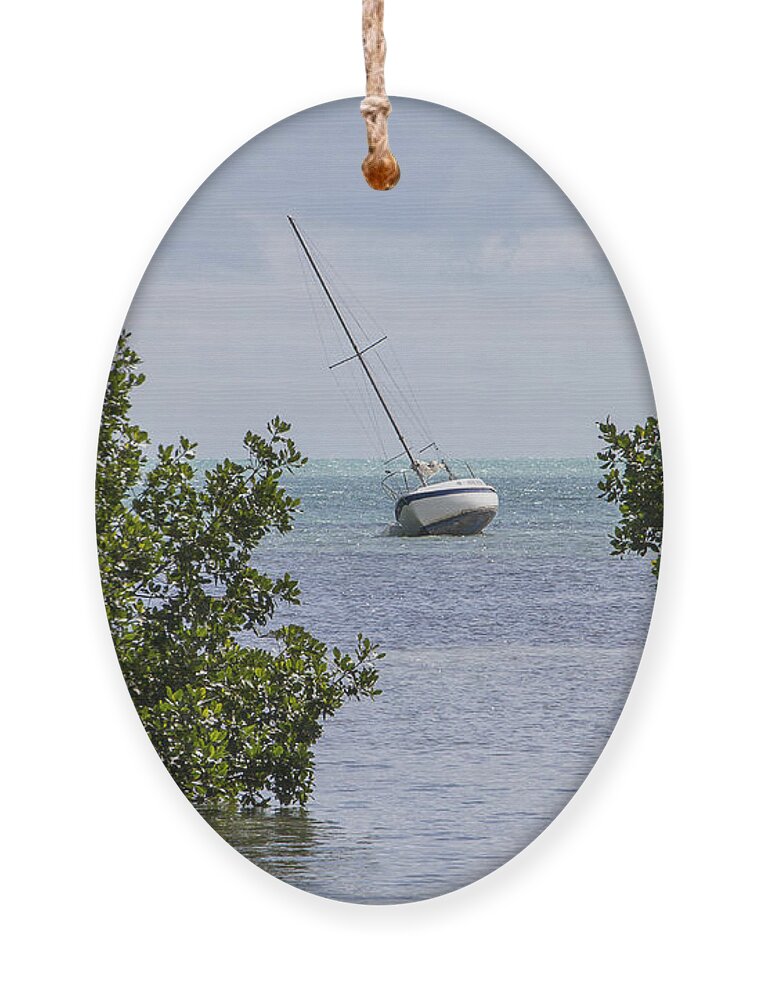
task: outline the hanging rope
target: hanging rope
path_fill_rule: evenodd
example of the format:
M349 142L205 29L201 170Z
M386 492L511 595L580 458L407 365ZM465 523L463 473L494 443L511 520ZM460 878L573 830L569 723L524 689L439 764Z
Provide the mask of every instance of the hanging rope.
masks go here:
M366 122L368 145L368 154L362 164L363 175L374 190L388 190L396 185L400 177L400 169L389 147L387 119L392 109L386 94L384 68L386 45L383 30L384 0L363 0L362 30L366 76L366 96L359 107Z

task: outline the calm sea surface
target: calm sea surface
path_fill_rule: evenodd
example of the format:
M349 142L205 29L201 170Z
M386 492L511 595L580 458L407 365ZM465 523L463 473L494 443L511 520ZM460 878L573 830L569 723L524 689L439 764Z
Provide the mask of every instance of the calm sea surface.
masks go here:
M474 537L404 538L389 533L393 505L380 491L381 465L357 461L313 462L287 482L289 490L302 498L302 512L291 535L267 540L259 549L258 568L277 573L288 571L301 583L303 605L282 618L303 624L327 642L349 648L358 630L381 643L386 656L380 663L382 695L373 702L349 703L327 723L316 749L316 793L308 806L241 814L233 810L201 810L213 827L245 856L270 873L304 889L344 901L390 903L421 899L456 889L494 870L526 846L557 814L585 778L613 729L638 666L652 609L654 582L647 560L611 558L607 536L616 514L597 494L598 469L592 459L481 461L474 470L499 490L501 512L484 534Z

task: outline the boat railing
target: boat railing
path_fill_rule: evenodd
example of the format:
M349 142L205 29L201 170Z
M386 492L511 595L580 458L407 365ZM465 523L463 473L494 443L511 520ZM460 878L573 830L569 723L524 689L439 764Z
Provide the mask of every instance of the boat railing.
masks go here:
M400 469L398 470L385 470L386 474L381 484L383 492L395 502L402 496L408 493L418 485L409 481L409 475L416 475L407 469Z
M451 481L456 478L453 471L445 461L442 462L442 468L434 471L426 476L422 476L418 469L401 469L393 470L385 469L385 477L381 483L384 493L395 501L402 496L419 488L419 477L421 481L421 485L426 486L438 475L444 472Z

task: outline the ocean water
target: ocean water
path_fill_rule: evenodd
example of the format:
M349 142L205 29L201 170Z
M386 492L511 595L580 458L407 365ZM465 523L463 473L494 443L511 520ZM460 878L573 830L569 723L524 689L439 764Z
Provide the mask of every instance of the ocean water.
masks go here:
M255 565L273 573L289 572L301 582L302 607L288 610L282 619L301 623L327 642L349 648L358 630L380 643L386 655L380 663L380 698L346 705L327 723L316 749L316 793L306 807L273 808L248 814L231 809L201 809L208 822L241 853L270 873L308 891L346 901L375 904L413 901L451 891L492 872L531 842L560 811L590 771L617 721L639 662L652 610L655 585L647 560L611 558L607 536L615 520L615 509L597 497L598 466L591 460L502 460L477 462L474 470L499 490L500 514L481 536L408 538L390 532L393 505L380 490L382 466L368 461L315 461L287 481L289 490L302 498L302 511L291 534L264 541Z

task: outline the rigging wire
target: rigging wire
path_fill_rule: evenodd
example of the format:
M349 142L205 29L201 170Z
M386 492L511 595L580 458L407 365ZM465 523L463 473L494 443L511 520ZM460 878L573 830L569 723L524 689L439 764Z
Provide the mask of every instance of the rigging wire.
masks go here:
M325 314L317 305L315 301L315 289L313 285L312 277L309 273L304 254L300 248L299 256L303 278L319 336L325 367L329 366L330 356L326 338L320 318ZM339 391L356 421L368 438L372 438L371 429L366 423L363 412L354 405L353 399L347 390L343 379L333 373ZM333 320L330 320L329 326L332 327L332 334L336 333Z
M315 290L304 253L298 243L298 258L300 265L301 273L314 323L317 331L326 368L328 368L330 359L328 350L326 337L323 330L321 319L324 311L317 307L315 299ZM373 419L374 427L368 426L360 410L355 407L354 403L346 389L343 381L337 374L333 372L339 390L345 402L368 439L377 439L379 446L379 450L384 453L384 444L376 426L375 415L370 407L365 409ZM334 321L329 324L334 328Z
M387 347L393 359L398 376L394 374L393 370L379 351L372 359L372 368L376 376L376 367L379 366L383 374L377 378L385 389L391 387L392 391L390 394L409 422L413 424L418 431L421 439L428 441L433 435L426 421L424 413L413 388L413 384L406 374L397 352L390 340ZM356 313L351 304L340 297L340 305L350 316L367 339L374 334L365 329L363 320ZM385 334L385 328L377 323L366 307L361 304L370 324L374 331ZM333 270L330 266L332 280L335 280ZM359 302L358 296L353 294L354 301ZM336 282L339 287L341 279L337 277Z
M390 386L392 391L388 393L393 400L393 404L420 435L419 445L427 446L433 436L411 382L406 375L396 351L390 343L389 349L405 385L397 378L379 351L372 357L372 373L385 392ZM320 269L328 277L331 291L341 310L350 317L353 325L360 334L355 340L364 340L367 345L377 332L384 334L384 328L379 325L354 292L351 299L359 305L365 317L360 316L342 293L341 287L350 289L350 285L342 276L338 277L333 266L322 250L315 246L310 236L307 236L309 248ZM376 407L368 391L368 387L364 379L360 378L359 383L366 391L362 394L364 401L368 398L368 412L371 416L375 432L378 433ZM363 326L366 318L373 329L369 331ZM383 437L379 434L385 459L386 451L383 446ZM377 378L377 366L382 372ZM439 453L436 444L434 449Z
M385 435L388 431L378 413L375 401L365 378L361 372L354 366L349 366L341 375L345 380L351 382L353 390L361 400L364 414L370 422L372 433L368 433L367 437L374 440L382 457L386 460L388 452L385 440ZM308 236L308 246L319 268L329 272L330 280L330 286L333 270L330 265L325 267L323 257L315 251ZM335 317L329 312L331 328L335 336L339 341L340 349L344 350L343 339L343 332L339 327ZM315 287L315 281L309 267L305 269L309 272L308 288ZM301 264L306 260L304 252L300 247L301 256ZM347 312L346 304L343 304L340 297L339 306ZM368 335L361 325L360 330L364 337ZM333 368L333 374L339 379L338 373ZM361 426L365 428L365 421L361 420Z

